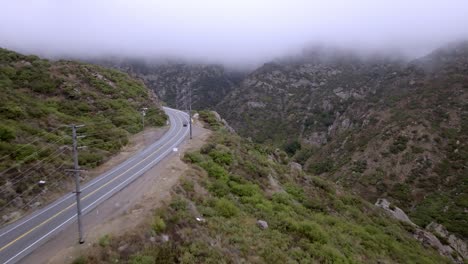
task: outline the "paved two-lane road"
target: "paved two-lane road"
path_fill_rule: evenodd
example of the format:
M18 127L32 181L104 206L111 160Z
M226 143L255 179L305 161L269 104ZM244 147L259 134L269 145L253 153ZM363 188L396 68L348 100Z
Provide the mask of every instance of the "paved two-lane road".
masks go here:
M188 120L188 115L181 111L169 108L163 108L169 117L170 123L170 128L162 138L111 170L88 183L82 187L81 199L81 203L83 214L89 213L95 207L122 189L151 168L159 162L184 140L188 132L188 128L183 126L183 120ZM36 212L31 215L5 227L0 230L0 263L10 264L16 263L65 227L76 222L76 206L74 194L68 194L46 207Z

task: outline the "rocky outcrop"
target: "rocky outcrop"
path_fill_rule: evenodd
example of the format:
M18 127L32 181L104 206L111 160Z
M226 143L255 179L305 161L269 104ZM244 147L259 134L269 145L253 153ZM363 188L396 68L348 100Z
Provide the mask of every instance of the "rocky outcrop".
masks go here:
M426 230L428 230L440 238L460 255L463 259L468 260L468 250L466 242L447 231L445 227L442 225L438 224L434 222L431 222L426 228Z
M375 204L377 206L384 209L384 210L388 212L395 218L399 220L410 224L414 226L416 226L415 225L406 214L404 211L397 207L392 205L391 204L389 201L383 198L379 198Z
M228 124L226 120L221 117L216 111L211 111L215 117L218 122L222 124L223 124L224 127L231 133L236 133L234 129Z
M459 263L461 264L464 262L463 261L460 257L455 254L453 254L454 250L449 246L447 245L443 245L437 237L433 234L432 233L422 229L418 228L417 228L414 234L414 237L418 240L426 247L433 248L435 249L442 255L452 259L455 263Z
M309 137L304 139L305 142L311 145L316 146L318 147L327 143L327 133L323 132L312 132L310 136Z
M290 162L289 165L291 173L294 176L300 176L303 172L302 165L296 162Z
M447 231L444 226L433 222L423 229L413 223L403 210L393 205L386 199L380 197L375 204L377 206L383 209L396 219L407 223L414 227L414 231L413 236L423 244L424 246L436 249L441 255L448 257L456 263L463 263L464 259L468 259L467 253L467 246L465 242Z

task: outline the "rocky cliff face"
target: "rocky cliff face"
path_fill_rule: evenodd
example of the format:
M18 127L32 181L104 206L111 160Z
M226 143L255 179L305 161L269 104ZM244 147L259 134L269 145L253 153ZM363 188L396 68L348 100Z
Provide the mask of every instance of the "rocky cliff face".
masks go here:
M172 62L156 63L152 63L141 60L125 60L109 59L96 62L106 66L117 68L143 80L147 86L151 89L165 102L170 106L184 110L191 94L192 106L193 109L203 109L212 108L220 102L232 89L238 85L244 74L240 72L227 69L221 65L207 64L189 64Z
M217 106L217 110L241 135L248 136L257 141L283 145L289 142L297 142L294 148L287 144L292 158L303 164L306 170L331 179L354 190L372 202L381 197L386 197L406 211L414 222L423 227L433 221L444 224L448 230L466 238L468 234L467 212L468 184L466 180L468 160L468 43L462 43L437 50L425 57L411 62L374 57L363 58L343 51L315 50L298 59L268 63L251 74Z
M288 137L299 137L311 144L319 146L327 142L328 137L355 126L355 113L345 114L346 110L351 109L355 105L360 105L378 92L387 80L394 79L403 67L401 62L376 58L367 60L363 60L353 55L342 52L342 55L326 56L310 55L299 60L274 62L266 64L248 76L242 83L241 87L232 92L218 107L222 115L228 119L241 134L246 134L261 142L274 142L282 141ZM238 111L229 111L236 108Z

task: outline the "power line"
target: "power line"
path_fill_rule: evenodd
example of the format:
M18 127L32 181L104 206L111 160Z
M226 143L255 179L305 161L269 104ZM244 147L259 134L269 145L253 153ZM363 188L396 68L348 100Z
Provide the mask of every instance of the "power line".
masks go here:
M35 171L37 170L33 171L28 174L23 176L24 177L18 177L22 175L20 175L10 180L9 181L10 185L13 186L21 181L23 181L32 177L29 177L33 175L37 172ZM3 190L0 190L0 194L2 194L6 192L7 188L6 184L4 184ZM55 173L58 169L56 169L51 173ZM65 164L65 163L66 162L62 163Z
M14 150L10 153L0 157L0 161L4 160L4 159L33 144L43 139L42 137L37 137L36 139L28 143L21 146ZM85 124L88 126L101 125L106 124L110 124L113 122L110 120L106 120L104 121L96 122L92 122ZM57 127L50 131L42 131L45 135L49 134L53 135L54 136L58 136L52 133L58 130L58 129L67 127L69 126L63 125ZM62 136L59 140L50 143L48 142L45 143L51 144L55 144L66 136ZM34 154L34 153L30 155L30 156ZM40 135L43 136L45 136L44 135Z
M103 121L95 122L84 123L87 127L97 125L109 124L113 124L111 120L107 120Z
M27 173L33 169L34 169L39 165L43 163L46 159L56 158L57 157L64 152L65 152L65 149L64 149L52 157L51 157L55 152L43 159L38 162L33 166L29 168L25 171L21 173L15 177L11 179L8 180L12 181L16 181L12 184L16 184L20 180L25 178L26 177L31 175L32 173L25 175ZM4 174L0 174L0 176L2 175ZM22 176L24 177L21 177Z
M106 134L109 134L109 131L118 132L124 131L128 133L125 129L121 129L111 128L112 129L108 129L105 131L101 131L94 133L88 133L84 132L86 137L88 138L94 136Z
M0 171L0 175L2 175L6 172L12 169L13 168L23 164L30 158L44 151L48 146L45 146L41 148L41 149L34 152L26 157L22 160L20 162L16 163L7 169L1 172ZM54 144L55 144L64 139L65 139L65 136L62 136L57 140L51 143L47 143L51 145Z
M32 169L36 167L47 159L51 157L53 154L57 152L58 151L55 151L51 153L51 154L46 157L42 159L37 162L36 163L36 164L31 167L29 167L26 171L22 172L20 172L20 174L24 174ZM15 166L10 167L10 168L5 170L0 173L0 176L4 175L5 173L15 167ZM58 154L64 153L66 149L62 149ZM54 158L58 156L59 155L55 155Z
M33 190L34 188L34 186L33 186L22 192L18 194L13 198L6 204L0 208L0 211L2 211L6 208L11 204L13 203L15 199L22 196L27 192L29 192ZM57 168L52 172L49 174L51 175L58 171L59 170L64 166L67 164L63 163L62 165Z
M45 193L41 192L28 200L30 201L28 202L22 207L17 210L22 210L26 208L31 205L31 203L44 194ZM55 179L54 178L54 183L50 185L48 185L48 188L51 188L59 185L60 184L62 179L65 178L66 174L64 173L59 177ZM10 221L4 219L1 225L2 225ZM66 164L62 164L57 170L63 167ZM5 206L0 209L0 211L1 211L7 207ZM16 200L16 197L15 198Z
M19 162L15 164L5 171L1 172L0 175L2 175L7 171L11 169L11 168L16 166L19 165L24 164L22 163L27 162L28 159L33 156L40 153L45 150L49 146L45 146L38 150L37 150L30 154ZM63 136L61 137L55 141L51 143L47 142L47 144L52 145L52 144L56 144L60 141L64 140L66 138ZM12 155L11 153L10 155Z
M24 145L23 145L12 152L8 154L1 157L0 156L0 161L5 159L5 158L10 156L16 153L20 150L37 142L43 138L39 137L37 138L31 142ZM60 126L48 132L47 131L43 131L43 133L50 134L56 136L56 135L52 133L54 132L61 128L66 127L64 126Z

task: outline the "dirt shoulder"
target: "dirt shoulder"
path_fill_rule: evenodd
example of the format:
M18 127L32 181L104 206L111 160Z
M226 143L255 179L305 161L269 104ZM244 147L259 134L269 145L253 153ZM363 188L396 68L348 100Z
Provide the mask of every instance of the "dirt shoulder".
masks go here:
M103 236L107 234L114 236L121 235L142 223L152 215L153 210L169 199L171 195L171 189L178 181L181 176L189 167L180 159L186 151L198 149L205 143L210 134L210 130L204 129L201 125L196 123L193 127L193 139L182 142L177 152L173 152L162 161L121 191L101 204L83 217L83 223L85 238L85 242L82 246L77 243L78 238L76 222L69 226L21 261L21 263L70 263L77 257L85 253ZM143 147L131 143L128 151L134 150L129 154L125 151L109 160L105 165L101 166L102 172L121 162ZM146 139L139 142L149 143Z

